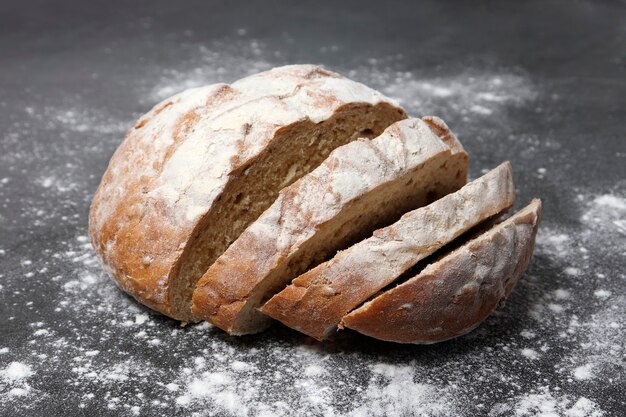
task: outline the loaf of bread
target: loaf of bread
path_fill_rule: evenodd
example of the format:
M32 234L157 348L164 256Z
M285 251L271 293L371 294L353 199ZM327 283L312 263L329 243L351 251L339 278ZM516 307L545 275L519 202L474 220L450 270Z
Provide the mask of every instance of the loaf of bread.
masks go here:
M234 335L263 331L273 318L321 340L345 326L379 339L407 343L433 343L463 334L479 324L512 289L525 270L531 256L541 208L539 201L498 225L494 219L513 205L514 195L510 164L506 163L466 185L468 155L445 123L437 117L411 118L394 101L361 84L313 65L293 65L270 70L238 81L188 90L158 104L135 124L113 156L94 197L89 214L89 237L104 266L122 289L147 306L184 323L205 319Z
M276 200L279 191L318 166L333 149L361 137L376 137L393 122L406 118L406 113L391 100L362 85L315 66L299 65L279 68L243 79L230 85L218 84L186 91L160 103L136 123L114 155L94 197L90 212L90 237L94 248L111 274L124 290L149 307L182 321L192 321L191 298L197 281L243 230Z
M407 119L393 124L374 140L362 139L338 148L316 169L279 193L278 199L250 226L239 237L209 269L199 282L194 294L194 313L198 318L205 319L232 334L246 334L261 331L270 323L269 318L257 310L261 303L286 286L294 278L338 250L369 236L374 229L393 222L406 212L426 204L460 188L466 182L467 156L458 142L445 126L435 132L421 119ZM437 134L446 138L444 142Z
M390 284L411 267L472 228L510 208L513 204L515 195L510 164L507 162L458 190L428 205L405 214L398 222L374 232L373 236L339 253L333 258L295 279L290 286L277 294L262 307L262 312L301 332L320 340L324 339L334 332L344 316L380 290Z

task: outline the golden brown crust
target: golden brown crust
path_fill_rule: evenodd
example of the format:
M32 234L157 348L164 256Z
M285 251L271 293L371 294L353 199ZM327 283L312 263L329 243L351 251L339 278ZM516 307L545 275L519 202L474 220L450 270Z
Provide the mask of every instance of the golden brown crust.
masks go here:
M510 293L526 269L532 256L537 229L541 218L541 200L535 199L527 207L503 222L494 226L429 266L416 276L376 297L343 318L342 325L378 339L402 343L428 344L444 341L467 333L479 325Z

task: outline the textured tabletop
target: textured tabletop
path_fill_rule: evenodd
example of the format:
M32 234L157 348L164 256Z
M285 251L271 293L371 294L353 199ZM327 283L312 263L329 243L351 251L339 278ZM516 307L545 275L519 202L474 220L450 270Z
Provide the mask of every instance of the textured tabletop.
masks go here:
M626 5L623 1L437 2L300 2L154 1L6 1L0 7L0 410L0 416L212 415L219 416L414 416L624 416L626 410ZM335 341L321 344L277 324L261 335L235 338L205 324L182 328L175 322L146 309L122 293L100 268L87 240L88 205L109 159L133 121L160 100L189 87L236 79L251 73L289 63L316 63L359 80L399 100L414 115L437 114L457 133L471 157L470 174L473 179L505 160L511 160L518 189L517 208L536 196L544 200L544 214L533 263L507 302L478 329L465 337L432 346L406 346L379 342L345 331Z

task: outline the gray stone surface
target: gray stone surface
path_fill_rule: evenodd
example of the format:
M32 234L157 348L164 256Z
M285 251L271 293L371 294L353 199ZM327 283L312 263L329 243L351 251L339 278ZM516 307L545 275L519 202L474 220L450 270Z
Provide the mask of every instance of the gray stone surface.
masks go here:
M0 7L0 343L0 415L262 415L512 415L623 416L626 409L626 274L626 4L622 2L559 1L501 2L332 2L120 1L27 1L4 2ZM347 332L334 342L319 344L277 325L260 335L234 339L204 325L184 328L143 308L120 292L99 268L86 240L87 207L108 161L134 119L162 99L186 87L236 79L250 73L286 63L320 63L400 99L412 113L441 115L458 135L471 156L472 177L508 158L513 163L519 207L536 195L544 200L544 218L535 257L525 278L506 303L476 331L460 339L431 346L403 346L377 342Z

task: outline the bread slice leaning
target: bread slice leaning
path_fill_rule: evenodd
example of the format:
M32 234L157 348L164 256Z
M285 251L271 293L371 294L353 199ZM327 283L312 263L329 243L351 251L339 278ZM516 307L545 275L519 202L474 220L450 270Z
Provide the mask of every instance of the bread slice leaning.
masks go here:
M419 119L407 119L395 123L373 140L361 139L338 148L315 170L280 192L277 200L249 227L239 237L209 269L199 282L193 296L193 311L196 316L209 321L230 333L239 335L261 331L270 323L270 319L257 311L257 307L288 284L291 280L338 250L366 237L376 228L394 222L404 213L458 189L465 184L467 172L467 156L459 142L440 119L436 132L425 122ZM428 123L436 119L428 118Z
M325 339L334 332L344 316L386 286L394 281L403 273L418 262L485 220L501 213L513 205L515 194L510 163L506 162L457 191L442 198L425 207L420 208L406 214L395 224L374 232L373 236L339 253L332 259L307 272L294 280L292 284L269 300L260 310L266 314L301 332L320 340Z
M377 339L402 343L427 344L444 341L468 333L480 324L510 293L527 268L533 252L536 233L541 217L541 200L535 199L526 207L508 219L494 226L428 266L417 275L376 297L343 318L341 325Z
M159 104L135 124L113 156L92 203L89 219L90 238L95 250L112 276L123 289L145 305L182 321L192 321L191 298L198 279L249 224L274 202L280 190L318 166L333 149L361 137L377 137L387 126L406 117L406 113L391 100L367 87L315 66L297 65L278 68L245 78L230 85L220 84L185 91Z

